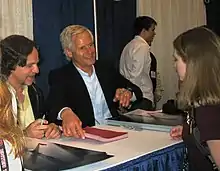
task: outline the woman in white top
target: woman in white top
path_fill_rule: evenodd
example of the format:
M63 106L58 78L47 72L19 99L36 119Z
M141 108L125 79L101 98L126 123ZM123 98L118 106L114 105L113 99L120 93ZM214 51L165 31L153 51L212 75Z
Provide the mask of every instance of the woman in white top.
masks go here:
M9 171L22 171L22 168L21 157L24 149L25 141L23 133L21 129L18 125L13 113L12 107L11 94L8 89L8 87L6 83L2 77L1 76L0 85L0 136L0 171L6 170Z

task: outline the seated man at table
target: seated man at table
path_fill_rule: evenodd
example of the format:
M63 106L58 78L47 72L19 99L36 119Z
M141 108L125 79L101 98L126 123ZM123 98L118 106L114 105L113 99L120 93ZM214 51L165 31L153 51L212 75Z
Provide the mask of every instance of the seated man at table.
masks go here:
M2 55L1 58L1 73L7 80L7 84L10 91L12 95L12 99L13 111L16 120L26 136L33 138L41 138L45 136L47 138L60 138L60 131L58 126L53 123L48 124L48 123L45 119L43 123L41 119L43 114L43 97L39 90L34 83L35 75L39 73L38 63L39 61L38 52L33 41L21 35L12 35L7 37L0 42L0 47Z
M109 70L109 66L102 63L96 62L94 42L93 36L90 30L83 26L77 25L72 25L65 28L61 34L60 38L63 50L67 58L71 62L61 68L51 71L49 75L49 81L50 89L48 97L48 101L51 109L51 120L59 119L62 120L62 125L63 131L66 136L84 137L82 127L91 126L99 124L105 124L105 119L117 116L116 102L119 102L120 106L124 107L128 107L131 99L142 100L142 93L140 89L122 76L113 69Z

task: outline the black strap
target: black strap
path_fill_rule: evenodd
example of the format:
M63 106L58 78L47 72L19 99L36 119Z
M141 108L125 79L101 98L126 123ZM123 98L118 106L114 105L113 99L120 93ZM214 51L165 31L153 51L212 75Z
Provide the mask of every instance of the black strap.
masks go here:
M200 139L198 136L199 136L198 133L199 135L199 131L197 127L196 126L193 130L193 134L195 141L195 143L197 147L200 151L207 159L208 160L211 162L212 166L214 171L218 171L218 168L215 163L214 160L211 155L209 149L205 147L205 146L201 144Z
M214 160L211 155L210 150L207 148L202 144L201 145L200 137L200 133L198 127L196 126L195 117L195 109L193 109L192 112L192 119L195 124L195 127L193 129L193 135L195 142L195 144L199 150L207 159L207 160L211 162L212 166L214 171L218 171L218 168L214 161Z
M0 160L1 170L4 171L8 171L9 169L7 155L4 143L2 139L0 139Z

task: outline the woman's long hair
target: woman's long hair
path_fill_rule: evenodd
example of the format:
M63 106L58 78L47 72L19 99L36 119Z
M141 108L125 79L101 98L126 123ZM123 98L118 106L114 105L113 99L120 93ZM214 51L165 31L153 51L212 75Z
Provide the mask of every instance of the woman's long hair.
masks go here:
M21 129L18 125L14 115L13 113L12 104L12 96L5 81L1 80L3 79L1 77L0 84L0 137L1 139L6 140L10 143L12 147L12 151L10 152L13 152L15 156L15 158L21 156L23 152L25 143L25 141L23 133Z
M183 33L176 38L173 43L174 47L178 54L186 64L186 71L185 76L180 86L180 92L178 98L179 105L182 109L190 107L194 107L204 105L211 105L220 104L220 40L217 35L207 28L203 27L198 27L187 31Z

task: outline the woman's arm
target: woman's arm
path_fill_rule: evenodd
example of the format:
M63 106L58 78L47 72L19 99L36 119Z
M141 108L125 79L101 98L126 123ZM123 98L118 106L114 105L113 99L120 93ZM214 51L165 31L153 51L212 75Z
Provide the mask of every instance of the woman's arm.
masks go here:
M220 168L220 140L208 140L207 143L210 150L212 156L219 170Z

